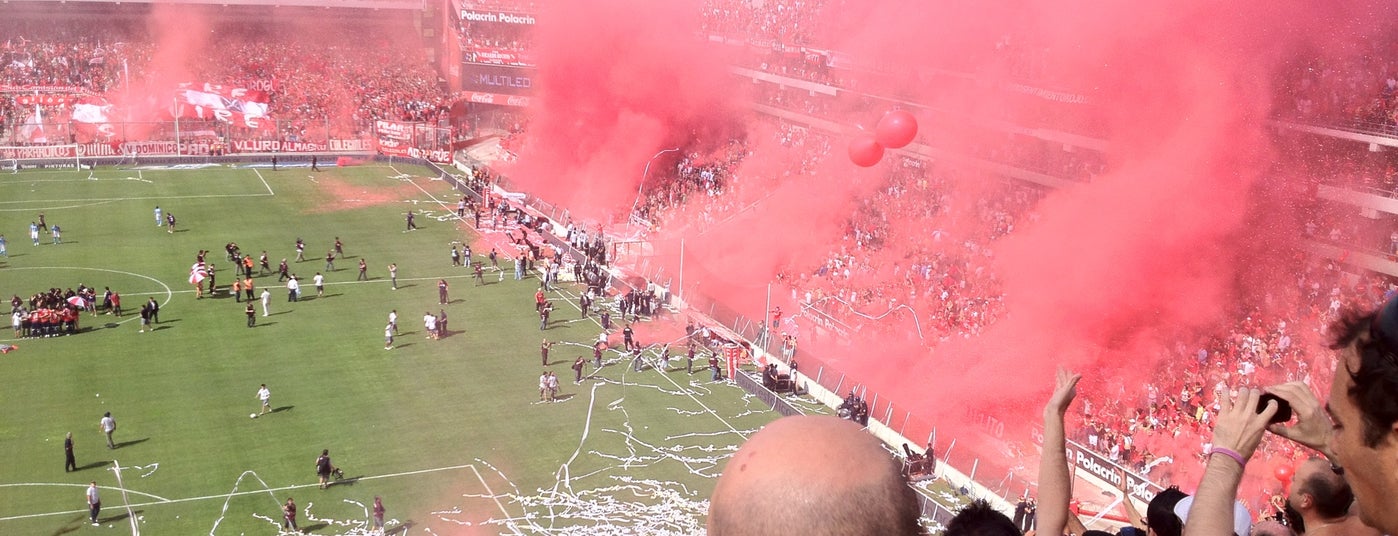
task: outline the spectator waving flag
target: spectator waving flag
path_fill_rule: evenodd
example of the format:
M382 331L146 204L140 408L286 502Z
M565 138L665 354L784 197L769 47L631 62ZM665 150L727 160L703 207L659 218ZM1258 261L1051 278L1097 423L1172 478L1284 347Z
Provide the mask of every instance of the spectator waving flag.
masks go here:
M181 84L175 98L175 107L172 111L176 117L210 119L215 119L252 128L273 128L268 120L269 96L265 91L245 88L236 88L207 84Z
M190 285L200 285L204 279L206 279L208 274L206 264L202 262L198 262L192 266L189 279Z
M18 130L21 140L29 143L38 144L44 144L48 142L48 138L44 128L42 110L37 103L34 108L34 113L29 118Z

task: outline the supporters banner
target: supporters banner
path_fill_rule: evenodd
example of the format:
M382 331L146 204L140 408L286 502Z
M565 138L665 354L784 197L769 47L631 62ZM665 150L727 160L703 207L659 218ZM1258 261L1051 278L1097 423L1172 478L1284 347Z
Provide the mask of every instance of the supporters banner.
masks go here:
M78 86L54 85L12 85L0 84L0 93L68 93L73 94L86 93L86 90Z
M62 106L66 106L79 100L83 96L74 94L50 93L38 94L19 95L14 98L15 103L21 105Z
M467 8L460 11L460 18L463 22L478 23L493 23L514 25L531 26L537 23L534 16L529 14L504 12L492 10L476 9Z
M113 107L100 97L85 97L73 106L71 117L73 122L75 140L82 144L95 141L106 141L115 137L116 132L110 121L109 115Z
M375 122L376 142L376 150L381 154L389 156L424 159L437 163L452 163L452 151L448 148L428 149L419 147L420 135L425 137L433 130L425 125L414 123L379 120Z
M399 157L410 157L410 150L413 144L413 135L414 125L410 123L380 120L375 122L376 142L376 150L381 154Z
M532 59L526 54L519 50L495 47L475 45L467 45L466 53L468 57L467 61L474 63L498 65L532 65Z
M329 150L326 143L280 141L278 140L233 140L232 149L236 152L325 152Z
M18 160L131 156L196 156L209 154L212 147L210 142L140 141L122 142L90 142L73 145L26 146L0 146L0 160L20 159ZM372 150L372 143L366 140L352 139L333 139L326 143L234 140L231 145L235 152L364 152ZM450 163L450 151L408 149L400 156L429 159L435 162Z
M13 147L0 147L0 159L7 160L17 159L21 160L30 159L51 159L74 158L78 155L78 147L73 145L63 145L59 146L35 146Z
M176 94L173 116L187 118L214 119L250 128L273 128L272 122L268 120L269 96L267 92L254 89L206 84L201 85L185 83L181 84Z
M1131 471L1082 445L1070 440L1066 442L1067 458L1079 469L1087 472L1112 485L1126 490L1133 497L1147 503L1164 488L1146 478Z
M337 152L356 152L373 151L373 140L364 139L331 139L329 142L329 150Z

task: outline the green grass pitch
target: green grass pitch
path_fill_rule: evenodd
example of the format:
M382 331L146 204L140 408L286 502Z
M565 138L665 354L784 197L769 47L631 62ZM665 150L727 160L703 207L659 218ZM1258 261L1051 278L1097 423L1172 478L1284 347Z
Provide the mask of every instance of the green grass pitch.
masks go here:
M573 287L552 293L559 306L550 329L541 333L531 300L538 281L488 275L483 287L449 262L452 241L475 243L478 262L491 235L478 235L449 216L457 197L426 168L375 164L313 172L305 168L113 169L21 172L0 175L0 231L8 240L9 257L0 257L0 295L26 297L47 287L108 286L122 294L125 317L83 315L77 336L18 340L6 329L0 343L20 346L0 359L5 388L0 390L0 533L21 535L78 532L160 535L277 534L284 500L295 497L301 527L317 534L364 534L373 496L384 497L390 533L409 534L686 534L701 532L707 496L727 454L776 415L732 385L710 383L707 372L632 372L610 352L607 365L576 387L569 365L601 331L595 321L578 319ZM187 280L198 250L208 250L221 288L233 280L222 246L236 241L247 254L293 259L296 238L307 241L307 261L290 265L305 280L304 301L290 304L274 273L254 278L258 287L272 290L271 314L247 329L242 305L225 293L197 300ZM560 376L564 401L538 403L539 341L556 340L550 367ZM319 299L309 282L337 235L346 246ZM326 490L318 489L312 463L324 447L347 477ZM102 487L102 528L88 527L84 488L93 479ZM427 340L420 318L443 307L449 314L450 337ZM47 232L32 246L27 227L40 213L63 229L63 244L53 245ZM160 324L141 334L135 310L151 296L161 303ZM115 450L106 449L97 421L108 410L118 422ZM270 387L275 413L251 420L261 382ZM394 308L400 314L397 348L383 350L383 327ZM64 433L74 433L78 472L63 471ZM175 234L155 225L156 205L179 220ZM451 304L438 306L435 281L445 278L451 286ZM419 231L405 232L404 213L417 209ZM399 290L389 288L387 264L399 265ZM359 259L367 260L370 282L356 282Z

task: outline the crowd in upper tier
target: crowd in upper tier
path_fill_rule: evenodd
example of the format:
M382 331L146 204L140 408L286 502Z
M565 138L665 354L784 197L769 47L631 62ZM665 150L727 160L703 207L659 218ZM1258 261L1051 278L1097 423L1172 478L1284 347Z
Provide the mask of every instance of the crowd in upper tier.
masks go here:
M19 134L26 124L37 122L53 126L49 132L66 130L73 103L88 97L101 97L115 105L108 114L114 122L132 113L131 123L172 122L169 106L153 105L175 98L177 84L187 82L266 91L270 97L268 114L282 139L292 141L322 141L331 137L354 137L368 132L377 119L448 125L447 111L454 100L420 46L409 39L395 39L392 32L372 32L373 38L347 28L332 28L313 36L274 28L218 29L203 47L177 59L155 52L159 44L144 29L115 27L82 34L60 25L45 33L6 36L0 51L0 84L9 90L0 95L0 139L16 144L30 141ZM33 95L62 96L62 101L29 102ZM46 143L67 143L67 136L49 136ZM164 80L169 87L148 86L147 82ZM242 133L266 138L266 133Z

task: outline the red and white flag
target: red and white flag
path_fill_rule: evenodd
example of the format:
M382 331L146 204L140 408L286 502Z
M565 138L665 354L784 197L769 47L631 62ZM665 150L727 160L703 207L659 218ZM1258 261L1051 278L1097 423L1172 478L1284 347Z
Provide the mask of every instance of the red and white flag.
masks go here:
M81 144L96 141L110 141L115 135L115 129L110 123L109 117L112 106L100 97L91 96L83 98L73 105L72 114L74 125L74 133Z
M199 285L208 276L206 264L202 262L198 262L192 266L189 279L189 283L192 285Z
M207 84L200 85L187 83L180 85L176 95L173 113L176 117L215 119L252 128L272 128L268 116L270 97L266 92L254 89L229 87Z
M47 136L44 128L42 112L40 106L36 104L34 109L34 113L19 129L20 140L35 144L43 144L48 143Z

